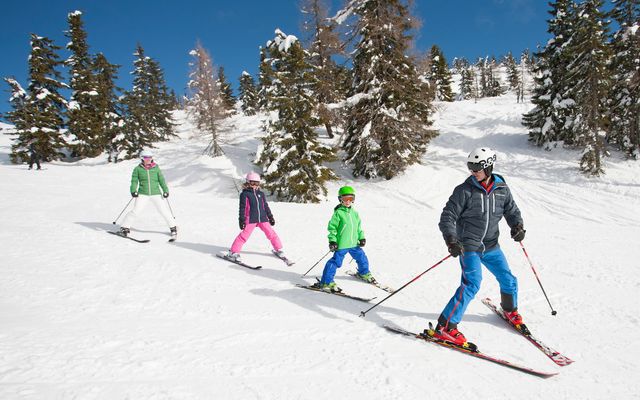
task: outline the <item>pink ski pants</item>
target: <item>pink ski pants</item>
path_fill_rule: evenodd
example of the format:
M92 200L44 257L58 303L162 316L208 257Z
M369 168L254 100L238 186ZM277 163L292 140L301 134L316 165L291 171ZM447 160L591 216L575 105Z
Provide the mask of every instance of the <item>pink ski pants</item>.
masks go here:
M247 225L245 227L235 239L231 247L231 252L235 253L239 253L244 245L247 241L256 227L260 228L265 234L267 238L271 243L273 247L276 252L282 248L282 244L277 234L270 224L269 222L262 222L258 223L245 224Z

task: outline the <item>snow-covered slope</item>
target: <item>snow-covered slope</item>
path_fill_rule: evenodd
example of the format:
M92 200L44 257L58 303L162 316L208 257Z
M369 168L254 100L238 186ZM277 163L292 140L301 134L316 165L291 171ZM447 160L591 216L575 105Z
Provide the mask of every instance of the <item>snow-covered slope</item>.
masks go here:
M215 160L202 155L207 139L193 137L193 130L180 113L180 138L158 146L156 159L165 173L171 189L170 203L179 223L179 242L168 245L168 231L151 208L132 233L152 241L142 245L103 233L129 200L129 177L136 160L110 165L99 160L46 164L44 172L27 171L26 166L9 164L10 138L0 137L0 254L0 399L311 399L315 398L388 399L441 398L490 399L574 399L637 398L640 388L638 381L640 346L632 339L640 324L636 311L640 274L634 259L640 231L640 180L637 163L613 157L607 161L607 175L594 180L577 174L577 152L549 153L529 146L518 119L530 105L516 104L514 97L442 104L436 121L442 135L432 142L423 162L392 181L352 180L347 170L340 170L342 181L330 185L331 199L316 206L271 202L285 250L298 263L290 268L269 254L269 242L256 231L242 254L247 262L265 267L253 272L212 256L228 247L237 233L237 193L233 183L249 171L258 142L260 119L235 117L227 121L226 155ZM448 254L437 227L440 211L454 187L466 177L465 156L473 147L495 147L499 156L496 171L505 176L522 211L528 235L524 242L558 316L554 317L519 246L509 239L505 224L501 244L520 283L520 311L536 335L576 361L560 369L526 341L511 332L477 300L471 304L460 329L485 352L560 375L543 380L447 350L388 333L380 326L389 322L417 331L435 319L459 282L458 261L448 260L360 319L357 314L370 306L338 297L298 289L293 285L306 282L301 275L327 251L326 228L340 184L354 185L367 239L366 250L375 276L384 283L398 288ZM355 268L347 260L336 281L351 294L383 298L388 294L347 277L343 271ZM498 297L498 286L487 272L478 297ZM322 262L310 273L307 282L322 272Z

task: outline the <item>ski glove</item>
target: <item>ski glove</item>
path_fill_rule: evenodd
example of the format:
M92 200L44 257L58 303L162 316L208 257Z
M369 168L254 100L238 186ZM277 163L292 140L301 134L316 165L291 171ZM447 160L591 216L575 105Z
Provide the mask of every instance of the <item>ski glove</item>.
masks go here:
M359 247L364 247L366 243L366 239L362 238L364 239L360 239L359 242Z
M169 192L164 192L163 195L164 198L168 198L169 196Z
M332 242L334 241L330 242L329 243L329 247L330 251L335 252L338 248L337 242Z
M275 224L275 220L273 216L269 216L268 219L271 226L274 226Z
M244 219L239 219L239 227L242 231L246 226L246 224L244 220Z
M511 237L517 242L521 242L524 238L525 236L526 230L523 229L523 225L522 224L518 224L511 228Z
M138 193L136 192L132 192L131 195L132 197L136 198L138 197Z
M463 247L459 241L454 237L449 237L445 239L449 253L454 257L457 257L462 254L464 250Z

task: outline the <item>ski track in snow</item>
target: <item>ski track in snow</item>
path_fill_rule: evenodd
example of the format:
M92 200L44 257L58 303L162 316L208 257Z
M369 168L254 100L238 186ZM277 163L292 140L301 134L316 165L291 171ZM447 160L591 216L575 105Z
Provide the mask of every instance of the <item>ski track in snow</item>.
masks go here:
M606 176L588 179L577 172L579 153L565 150L544 151L529 145L519 117L532 105L516 103L513 95L498 98L439 104L435 126L442 134L431 143L423 161L391 181L354 179L339 162L333 164L342 180L330 184L328 200L319 204L270 203L288 256L298 263L290 268L269 253L269 242L257 230L243 250L243 261L264 268L255 272L214 257L217 252L226 250L237 233L237 190L251 166L260 136L260 117L230 117L225 124L224 156L213 159L202 154L209 139L198 135L183 113L176 112L178 139L158 144L156 159L165 174L171 190L169 200L178 220L179 239L168 245L168 230L152 208L133 226L132 235L152 242L140 244L103 233L118 228L111 223L129 199L129 177L136 160L110 165L100 159L48 164L46 171L35 172L9 162L10 138L0 135L0 218L3 222L0 294L0 399L306 399L330 395L341 398L398 399L453 396L468 399L637 399L640 345L611 339L612 328L633 333L640 325L633 302L640 286L634 251L640 232L640 180L637 162L627 161L615 154L606 160ZM486 353L559 375L547 381L387 332L380 326L393 323L417 332L435 320L460 280L457 260L448 260L360 319L357 315L389 294L349 278L343 271L357 268L348 256L335 281L349 294L378 297L370 305L294 287L296 283L312 282L322 271L323 261L304 279L300 276L327 251L326 225L336 201L334 194L342 184L354 185L367 239L366 251L377 280L397 289L447 255L437 224L441 210L455 186L466 178L466 154L477 146L490 146L498 151L497 172L505 176L523 214L527 235L524 244L557 314L554 318L520 247L510 239L507 224L502 225L501 245L520 283L520 309L532 333L576 362L562 369L517 335L476 299L469 307L460 328ZM487 271L478 297L500 298L497 283Z

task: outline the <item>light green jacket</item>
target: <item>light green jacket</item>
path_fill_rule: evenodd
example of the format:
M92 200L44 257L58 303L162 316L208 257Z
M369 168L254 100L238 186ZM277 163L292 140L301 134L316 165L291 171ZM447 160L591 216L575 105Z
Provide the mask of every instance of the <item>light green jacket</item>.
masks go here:
M365 239L364 233L361 227L361 222L358 212L352 207L346 207L341 204L335 207L331 220L329 221L328 228L329 233L328 238L330 242L336 242L338 245L338 249L343 249L357 247L360 239Z
M137 192L141 195L159 195L163 193L168 193L169 191L162 173L159 167L155 165L151 168L147 170L142 165L138 165L134 169L132 173L130 191L132 193ZM162 187L162 193L160 190Z

